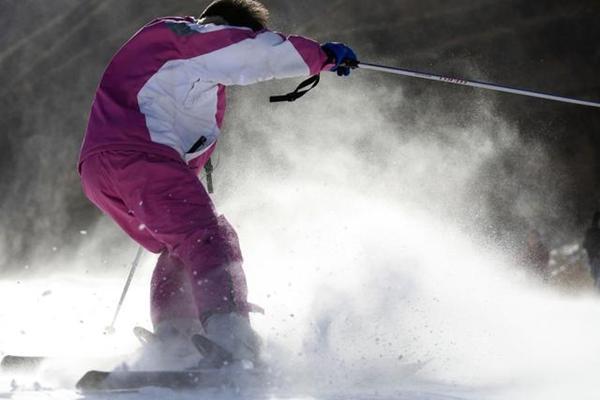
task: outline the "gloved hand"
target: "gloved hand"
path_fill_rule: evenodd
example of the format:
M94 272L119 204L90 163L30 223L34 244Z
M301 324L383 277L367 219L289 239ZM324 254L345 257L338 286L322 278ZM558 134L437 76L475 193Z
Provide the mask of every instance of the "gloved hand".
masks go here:
M331 62L337 64L330 70L337 72L337 76L348 76L351 71L351 67L340 65L345 61L357 62L357 57L351 48L341 43L333 42L329 42L322 45L322 49L326 52Z

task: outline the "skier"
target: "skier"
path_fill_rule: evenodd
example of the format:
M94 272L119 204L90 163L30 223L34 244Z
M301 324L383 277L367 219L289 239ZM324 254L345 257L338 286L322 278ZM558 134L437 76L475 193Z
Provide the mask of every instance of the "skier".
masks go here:
M350 70L342 61L356 59L354 51L340 43L321 44L300 36L287 36L267 30L268 10L261 3L251 0L217 0L210 4L198 19L191 17L171 17L159 18L142 27L113 57L103 75L94 99L78 165L84 193L98 207L107 214L132 238L150 252L160 253L151 282L151 315L155 334L162 340L201 333L226 349L237 359L256 360L259 354L259 341L249 322L248 313L255 310L247 301L247 289L237 235L224 216L219 215L197 175L216 147L225 110L225 87L232 85L246 85L275 78L310 76L326 70L336 71L339 76L349 75Z
M583 246L587 253L592 277L593 278L595 287L600 290L600 225L599 227L600 219L600 212L596 211L593 216L591 227L585 232L585 236Z
M527 233L526 245L521 258L522 262L526 267L530 268L533 273L545 280L547 277L547 269L550 258L550 252L542 240L541 234L536 229L532 229Z

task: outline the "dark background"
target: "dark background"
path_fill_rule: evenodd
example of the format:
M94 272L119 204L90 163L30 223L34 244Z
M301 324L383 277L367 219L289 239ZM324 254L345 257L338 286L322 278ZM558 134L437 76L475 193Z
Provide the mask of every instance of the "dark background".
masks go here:
M77 249L86 236L80 234L102 216L82 195L75 166L95 87L111 56L141 25L159 15L198 15L208 2L183 0L160 1L124 0L3 0L0 4L0 128L0 208L0 242L3 248L0 264L3 271L19 269L34 257L49 257ZM321 41L347 41L365 61L500 83L600 102L600 3L596 0L568 1L488 0L316 1L264 0L272 12L272 29L309 36ZM472 118L482 97L494 103L494 110L517 129L524 142L537 142L553 161L552 170L542 176L530 171L522 159L505 156L481 170L478 206L493 210L478 227L492 237L519 238L532 226L513 213L514 194L544 178L559 201L550 203L541 230L553 246L579 237L598 204L600 171L597 160L600 150L600 110L505 94L498 94L415 79L372 75L374 85L402 85L406 97L435 99L437 112L459 122ZM512 186L510 192L484 183L501 180ZM294 83L282 83L282 92L290 88Z

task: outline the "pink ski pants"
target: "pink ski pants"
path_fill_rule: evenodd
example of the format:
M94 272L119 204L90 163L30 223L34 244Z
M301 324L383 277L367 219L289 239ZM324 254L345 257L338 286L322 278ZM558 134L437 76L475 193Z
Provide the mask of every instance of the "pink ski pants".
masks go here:
M224 217L216 214L213 204L202 184L191 168L183 162L158 155L133 151L107 151L88 157L80 167L83 191L92 202L115 221L128 235L149 251L161 254L154 271L151 286L151 312L154 325L166 319L179 318L203 318L214 312L238 312L246 316L249 311L246 282L242 266L242 258L236 233Z

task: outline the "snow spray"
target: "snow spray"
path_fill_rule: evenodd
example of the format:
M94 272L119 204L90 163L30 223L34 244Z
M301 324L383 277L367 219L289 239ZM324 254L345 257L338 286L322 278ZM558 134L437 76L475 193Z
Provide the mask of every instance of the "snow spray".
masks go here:
M292 108L255 101L278 89L279 83L232 90L231 114L220 146L215 174L221 183L214 202L239 231L252 301L266 308L266 316L252 316L255 327L265 339L265 358L284 379L274 391L287 396L397 398L463 398L526 399L594 398L600 350L600 302L590 294L568 297L524 276L512 262L509 249L490 242L480 227L490 223L493 212L482 199L492 192L516 199L511 212L527 221L542 221L546 210L558 207L553 192L538 175L529 187L487 172L507 157L529 163L527 168L545 174L551 161L541 147L523 143L514 127L496 115L492 104L479 100L460 122L443 112L439 103L430 98L405 98L402 91L352 77L353 86L325 75L327 89L312 94L312 102L298 102ZM0 350L46 352L50 342L53 354L121 355L139 346L127 326L149 325L148 290L153 258L147 257L131 287L115 336L101 335L102 325L111 315L122 280L80 273L78 278L55 277L26 282L2 281L0 301L19 305L18 309L3 308ZM87 234L100 240L119 234L115 226L104 225ZM123 271L128 267L130 252L123 252ZM84 260L71 260L79 271ZM48 382L62 388L63 382ZM81 366L70 367L80 374Z

